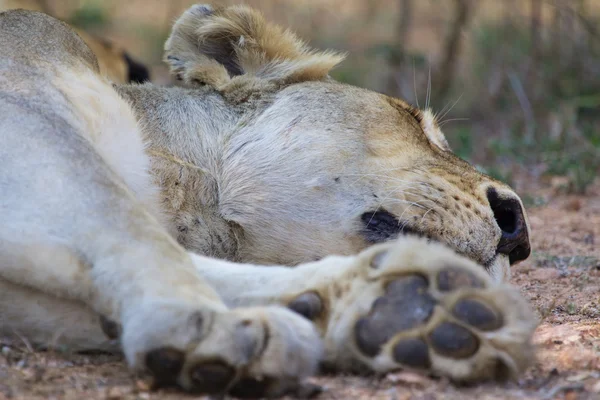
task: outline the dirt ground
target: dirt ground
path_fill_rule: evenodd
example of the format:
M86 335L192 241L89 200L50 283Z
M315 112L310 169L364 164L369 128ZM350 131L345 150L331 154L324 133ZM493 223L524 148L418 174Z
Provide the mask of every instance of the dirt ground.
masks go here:
M394 373L381 378L348 376L320 377L312 380L325 388L319 399L388 399L392 400L479 399L600 399L600 181L584 197L563 195L556 187L536 191L533 196L541 205L529 208L534 253L529 260L513 267L513 281L536 308L542 320L534 339L537 350L537 361L517 382L502 384L492 383L470 387L457 387L444 380L437 380L406 372ZM131 377L119 356L94 355L73 355L31 352L25 342L15 343L0 339L0 400L9 399L108 399L112 400L204 398L184 395L172 390L151 391L147 382Z

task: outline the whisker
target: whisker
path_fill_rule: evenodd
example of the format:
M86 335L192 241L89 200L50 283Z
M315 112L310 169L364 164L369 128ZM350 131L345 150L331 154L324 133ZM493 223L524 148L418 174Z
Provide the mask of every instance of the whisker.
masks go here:
M403 221L404 217L404 214L409 210L412 205L409 205L409 206L405 208L401 215L398 217L399 221ZM408 224L408 221L406 221L403 226L402 229ZM422 206L421 208L423 208Z
M371 217L367 223L367 227L371 223L375 215L379 210L383 204L381 202L381 204L377 206L377 207L373 213Z
M383 205L383 203L392 204L404 204L417 207L417 208L424 209L429 209L430 207L425 206L421 204L418 202L413 202L405 200L395 199L390 199L386 198L381 202L382 204L380 205Z
M470 119L468 118L455 118L453 119L449 119L442 122L438 124L438 127L441 127L450 122L457 121L467 121Z
M427 197L423 194L421 195L417 193L410 192L404 188L400 187L387 193L385 198L382 203L387 201L391 204L408 204L423 209L427 209L428 211L435 210L440 212L441 208L436 200L444 196L440 195L436 198L432 199ZM391 195L402 190L402 194L410 194L422 198L417 201L413 201L402 199L390 199L390 195ZM422 204L427 202L433 205L431 206L427 206L424 204ZM402 218L407 209L403 213L399 218Z
M425 109L428 109L430 104L431 96L431 64L429 64L428 80L427 91L425 107Z
M423 200L419 200L416 202L423 201L431 202L435 204L436 204L436 200L437 200L441 197L439 197L435 199L426 198L424 194L416 193L409 190L414 189L418 189L414 187L412 188L398 188L387 193L385 195L389 197L389 195L394 194L400 191L404 194L412 195L414 196L423 198ZM409 201L411 200L407 200L405 201Z
M401 194L405 194L405 188L403 187L399 187L386 193L384 197L382 198L380 202L380 207L384 203L395 204L393 203L406 204L413 205L424 209L427 207L418 203L420 202L413 202L408 200L395 198L392 198L392 194L393 195L399 192L403 192Z
M357 179L352 183L357 183L360 179L365 178L381 178L381 180L390 180L390 181L398 183L415 184L415 182L393 177L389 175L383 174L343 174L339 176L346 177L357 177ZM393 170L388 171L393 173Z
M439 117L440 122L448 113L450 113L452 110L458 103L461 99L464 93L464 91L452 104L446 111L446 108L450 103L445 107L444 108L440 113L444 113Z
M420 108L419 103L417 88L416 77L416 70L415 61L413 57L413 80L415 95L415 99L417 107L418 108Z
M422 225L423 221L428 213L434 209L432 207L431 209L425 212L421 218L420 222Z
M384 180L391 183L396 183L400 185L379 195L374 214L385 206L397 204L406 206L398 218L402 230L411 222L404 219L406 214L414 207L423 210L418 224L422 224L428 214L434 211L442 214L446 211L441 206L440 200L446 195L439 191L429 182L422 180L427 173L426 169L417 167L405 172L418 179L403 179L390 176L390 172L406 170L403 168L390 168L379 173L363 174L344 174L341 176L351 177L355 177L354 183L364 179L369 179ZM419 200L408 200L405 196L415 197ZM373 216L372 216L368 223L372 222Z

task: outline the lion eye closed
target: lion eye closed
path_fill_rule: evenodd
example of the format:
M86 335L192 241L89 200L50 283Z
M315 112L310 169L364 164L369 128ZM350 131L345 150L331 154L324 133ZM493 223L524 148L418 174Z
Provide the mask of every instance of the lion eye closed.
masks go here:
M380 209L376 211L365 212L361 216L361 223L362 221L361 233L368 243L380 243L397 237L401 234L411 234L419 236L425 236L423 233L407 225L406 221L401 221L391 213L384 209Z
M392 214L385 210L381 209L376 211L366 212L361 215L362 226L361 233L368 242L373 243L377 243L386 241L398 236L399 233L412 233L412 229L407 227Z

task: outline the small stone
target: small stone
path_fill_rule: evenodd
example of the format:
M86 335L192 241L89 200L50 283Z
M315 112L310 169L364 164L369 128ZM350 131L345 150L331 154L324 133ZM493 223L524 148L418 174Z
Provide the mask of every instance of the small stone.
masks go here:
M548 281L555 280L561 278L561 274L559 270L552 268L540 268L532 270L529 274L529 278L540 281Z
M135 385L136 389L140 392L147 392L151 390L150 386L147 381L141 380L136 380Z
M565 400L578 400L579 396L579 391L571 390L567 390L564 397Z
M108 400L120 400L123 396L119 388L114 387L107 389L106 398Z
M575 212L580 211L582 207L582 203L581 199L577 198L572 198L564 204L564 206L565 210Z
M419 373L408 371L400 371L402 372L388 374L385 379L393 383L415 385L423 387L432 386L434 382L431 378Z

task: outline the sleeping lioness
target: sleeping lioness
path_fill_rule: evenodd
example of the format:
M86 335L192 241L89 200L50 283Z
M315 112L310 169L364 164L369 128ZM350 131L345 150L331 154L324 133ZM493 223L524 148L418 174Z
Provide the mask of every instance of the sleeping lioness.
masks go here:
M484 175L453 155L430 110L417 110L403 101L333 81L328 72L344 58L337 53L313 51L291 33L265 22L259 13L243 6L218 9L200 5L190 8L175 24L164 53L179 87L161 88L152 84L113 86L99 74L95 55L67 25L43 13L10 10L0 16L0 333L21 335L40 347L59 346L73 350L123 351L132 369L150 372L159 383L201 392L275 396L305 388L301 383L321 365L337 371L387 371L404 368L466 381L515 376L531 362L530 339L537 320L518 290L505 283L512 264L529 257L529 227L521 200L509 187Z

